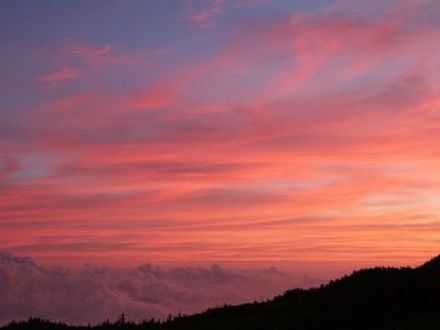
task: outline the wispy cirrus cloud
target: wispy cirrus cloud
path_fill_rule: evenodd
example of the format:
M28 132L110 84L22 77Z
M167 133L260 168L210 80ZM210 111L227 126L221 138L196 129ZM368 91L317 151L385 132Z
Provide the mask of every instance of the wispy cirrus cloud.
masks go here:
M439 217L436 194L439 187L438 50L434 45L439 36L438 5L432 1L395 1L392 5L341 2L329 7L305 4L299 8L281 1L272 11L235 16L228 23L228 32L214 29L205 31L209 38L199 40L181 19L184 8L171 6L159 15L181 25L162 27L158 21L137 19L138 10L131 8L130 20L118 26L129 29L122 37L107 32L89 42L57 42L56 63L38 63L55 69L50 80L73 82L42 89L38 79L23 103L22 93L7 96L0 111L0 150L4 156L0 164L0 215L0 224L6 233L0 247L53 261L64 259L76 264L84 257L118 264L147 258L153 262L208 263L218 259L226 264L284 262L307 259L320 263L323 259L358 263L389 258L393 263L414 262L435 248ZM222 1L193 6L195 23L208 27L226 13L236 13L232 2ZM69 79L69 73L55 70L68 66L81 68L81 79ZM144 55L152 49L171 49L165 53L154 53L154 61ZM90 245L90 236L99 243ZM108 248L108 257L99 253ZM80 34L74 40L85 40Z
M82 75L81 74L79 70L75 68L64 66L66 67L61 67L60 69L48 74L44 75L41 79L42 81L47 82L55 82L59 81L70 80L78 78Z
M214 0L211 5L207 8L197 11L193 13L187 17L187 21L196 26L204 28L212 27L214 23L213 24L213 19L217 16L222 12L224 0Z
M189 13L184 20L196 28L207 29L215 27L222 15L226 12L231 12L248 7L250 7L267 4L271 1L267 0L241 0L237 1L225 0L211 0L205 1L189 0Z

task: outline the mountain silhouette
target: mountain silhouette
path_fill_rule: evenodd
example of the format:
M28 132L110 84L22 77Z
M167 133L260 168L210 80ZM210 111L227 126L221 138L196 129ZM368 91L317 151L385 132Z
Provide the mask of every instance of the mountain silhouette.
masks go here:
M396 268L382 267L360 270L318 288L290 290L272 300L211 309L199 314L175 317L161 322L152 320L138 323L126 321L124 315L115 323L106 322L92 327L79 327L37 319L32 319L22 322L12 322L2 330L28 329L38 329L77 330L94 328L99 329L189 329L194 330L203 329L224 330L247 329L252 330L285 329L296 330L345 329L404 330L421 329L425 330L440 329L440 255L417 268Z
M422 270L435 271L440 271L440 255L436 257L427 262L421 266L418 268Z

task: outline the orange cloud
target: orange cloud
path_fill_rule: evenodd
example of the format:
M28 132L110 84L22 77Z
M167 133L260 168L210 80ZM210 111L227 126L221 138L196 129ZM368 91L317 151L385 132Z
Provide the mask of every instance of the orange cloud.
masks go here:
M425 19L428 7L399 5L395 11L375 11L375 15L362 15L350 6L339 12L288 13L263 21L250 19L231 27L237 33L215 45L211 53L164 63L153 68L132 60L137 57L110 46L75 45L66 52L83 65L101 67L100 74L84 77L74 91L61 86L52 95L34 91L39 97L35 105L24 104L3 116L0 125L0 149L9 156L0 165L0 215L2 228L7 233L0 247L17 253L27 246L31 255L48 259L55 258L53 248L40 243L69 235L68 242L55 257L77 262L85 257L98 262L109 259L118 264L147 259L159 263L203 263L218 261L233 265L336 261L352 265L383 262L400 264L418 262L438 247L439 214L437 192L440 188L438 140L438 51L434 46L439 36L438 23ZM73 247L96 238L116 245L105 257L100 251L85 248L80 252ZM44 155L49 160L42 163L28 154ZM216 18L207 13L198 20Z

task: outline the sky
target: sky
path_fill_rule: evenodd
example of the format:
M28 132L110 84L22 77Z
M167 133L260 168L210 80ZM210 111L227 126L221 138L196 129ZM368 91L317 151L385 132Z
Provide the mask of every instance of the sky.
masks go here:
M100 285L90 304L95 305L96 296L110 298L101 311L92 310L87 320L97 320L127 305L134 315L163 315L185 308L192 311L223 301L239 301L270 294L293 285L307 286L346 270L373 265L415 265L439 253L440 233L440 3L434 0L307 0L112 0L40 1L0 0L0 265L0 277L5 279L1 320L38 313L79 323L84 312L54 302L67 282L76 287ZM176 291L192 292L201 277L216 287L213 297L189 297ZM18 309L19 289L33 285L36 291ZM159 287L155 297L136 296L139 287ZM267 288L262 289L260 272L270 277ZM146 266L151 283L140 279ZM182 269L192 280L180 281ZM85 307L70 295L65 300ZM241 290L244 277L250 286ZM55 283L47 293L48 283Z

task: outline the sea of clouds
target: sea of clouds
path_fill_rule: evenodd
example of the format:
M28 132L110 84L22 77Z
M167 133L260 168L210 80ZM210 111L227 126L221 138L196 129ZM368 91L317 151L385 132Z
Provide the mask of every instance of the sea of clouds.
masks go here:
M19 256L8 253L0 253L0 324L4 324L12 320L25 319L30 316L48 318L77 324L96 323L108 319L115 320L123 311L129 319L137 320L155 318L164 318L171 314L198 312L210 307L271 298L289 288L314 286L320 282L305 276L296 276L279 271L275 268L246 270L224 268L218 265L207 267L185 267L165 268L146 264L128 269L100 268L87 265L75 270L56 267L43 266L31 258Z

